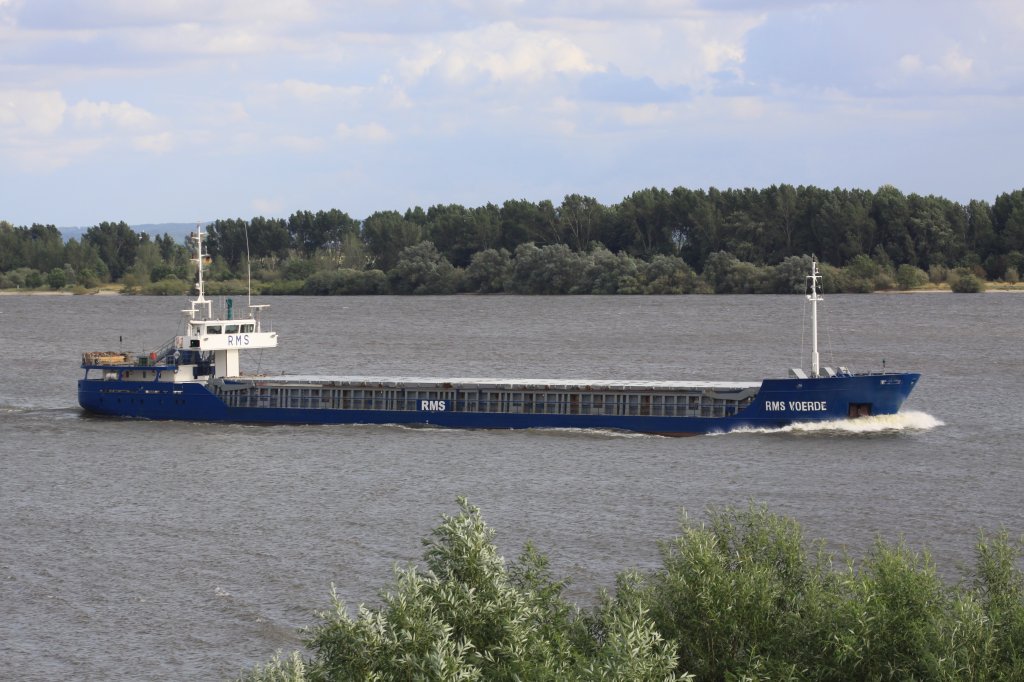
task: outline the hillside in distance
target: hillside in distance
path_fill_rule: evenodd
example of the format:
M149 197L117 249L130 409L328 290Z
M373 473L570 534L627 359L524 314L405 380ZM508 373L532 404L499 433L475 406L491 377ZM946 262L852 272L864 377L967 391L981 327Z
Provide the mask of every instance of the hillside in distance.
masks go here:
M181 243L185 237L195 229L197 222L187 223L133 224L129 226L137 233L146 233L152 238L165 234L171 235L177 243ZM90 227L58 227L65 242L73 238L80 241L82 237ZM207 225L207 221L198 224Z

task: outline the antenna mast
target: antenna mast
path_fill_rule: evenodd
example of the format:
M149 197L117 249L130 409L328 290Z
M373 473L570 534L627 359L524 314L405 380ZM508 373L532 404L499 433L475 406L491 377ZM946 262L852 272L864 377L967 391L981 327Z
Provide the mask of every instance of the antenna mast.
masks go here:
M820 377L820 367L818 345L818 335L817 302L824 300L818 292L819 290L821 277L818 271L816 260L812 259L812 266L811 275L807 277L810 285L810 292L806 298L811 302L812 314L812 343L811 366L811 376L815 378Z
M205 299L204 294L203 271L204 264L210 261L210 257L204 252L202 240L203 234L201 224L197 224L196 232L192 233L192 238L195 248L195 257L191 259L196 265L198 277L196 287L198 294L197 298L191 302L191 310L187 312L191 319L195 319L195 315L200 307L205 308L205 319L212 319L212 301Z
M251 261L248 236L247 223L244 227L245 240L246 246L247 270L247 304L251 309Z

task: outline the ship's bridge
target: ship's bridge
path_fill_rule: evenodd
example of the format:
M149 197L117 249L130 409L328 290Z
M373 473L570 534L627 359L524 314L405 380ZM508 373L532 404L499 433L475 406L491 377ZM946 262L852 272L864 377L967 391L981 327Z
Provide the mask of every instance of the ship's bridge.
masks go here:
M195 319L195 307L185 313L191 318L187 323L187 335L175 337L175 348L185 351L213 352L214 377L236 377L240 374L239 351L272 348L277 346L278 336L276 332L262 330L259 316L242 319L232 319L229 314L228 319ZM258 310L264 306L249 306Z
M190 320L188 324L188 335L176 337L176 348L205 351L238 350L272 348L277 346L277 332L262 332L256 319L234 319L232 320Z

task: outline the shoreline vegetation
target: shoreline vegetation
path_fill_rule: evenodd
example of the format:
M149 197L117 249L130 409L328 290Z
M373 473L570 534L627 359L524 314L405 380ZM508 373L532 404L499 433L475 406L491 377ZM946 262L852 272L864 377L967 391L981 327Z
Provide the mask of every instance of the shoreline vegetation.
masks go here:
M562 595L571 580L553 575L547 558L528 542L518 559L506 563L495 545L495 531L484 522L479 509L460 497L458 515L442 515L440 524L425 541L421 563L395 567L392 583L379 592L379 605L360 605L353 614L331 589L329 608L315 612L316 622L301 631L305 653L280 654L240 675L247 682L364 679L499 680L909 680L1024 680L1024 576L1020 569L1022 543L1003 530L978 534L974 563L955 584L946 582L928 553L878 539L862 559L836 556L824 540L807 541L799 524L752 502L748 508L708 509L704 523L683 516L677 536L659 543L661 566L652 570L623 570L612 587L599 590L593 607L581 608Z
M142 291L125 291L122 285L112 284L89 289L81 288L65 288L60 290L46 289L0 289L0 296L107 296L152 295ZM953 291L948 284L944 283L905 290L891 289L871 291L866 293L895 295L908 294L926 294L949 293ZM980 293L1024 293L1024 282L1010 283L999 282L983 282L983 287ZM222 292L218 295L244 295L246 290ZM470 292L447 295L517 295L515 294L481 294ZM171 295L163 292L154 295ZM301 292L294 295L305 295ZM262 295L275 295L268 293Z
M514 200L472 208L455 204L377 212L358 220L339 210L299 211L286 218L218 219L205 224L211 261L205 280L210 295L239 295L251 290L255 295L504 294L546 295L802 293L812 254L821 264L824 291L831 293L949 290L960 293L1018 289L1024 267L1024 189L1002 194L992 203L975 200L963 205L937 196L905 195L890 184L873 191L776 185L763 189L643 189L610 206L577 194L564 196L563 202ZM192 289L194 276L190 250L170 235L139 234L124 222L103 222L66 241L54 225L15 226L0 219L0 290L157 295L185 295Z

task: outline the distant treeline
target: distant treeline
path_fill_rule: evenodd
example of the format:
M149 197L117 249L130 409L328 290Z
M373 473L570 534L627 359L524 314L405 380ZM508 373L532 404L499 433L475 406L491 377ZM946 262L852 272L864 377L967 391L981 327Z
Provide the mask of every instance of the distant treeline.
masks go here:
M701 190L652 188L638 191L611 207L575 193L560 202L515 200L469 208L454 204L375 213L360 221L339 210L298 212L287 218L218 219L207 226L213 264L208 277L213 294L244 291L250 269L255 292L268 294L489 293L559 294L787 292L801 287L811 253L823 263L827 291L867 291L945 282L966 290L986 280L1018 281L1024 260L1024 189L998 195L993 204L976 200L965 205L935 196L906 195L891 185L870 191L780 185L762 189ZM0 220L0 288L91 288L103 283L120 283L128 293L185 293L192 282L188 249L168 235L153 238L122 223L100 223L66 244L54 225L17 227Z
M1024 679L1024 577L1020 571L1021 545L1004 531L978 537L975 567L954 587L942 582L928 554L879 541L862 561L842 560L826 550L824 541L807 542L797 521L769 513L765 507L710 510L707 523L685 521L678 536L660 543L661 566L650 571L626 570L618 575L613 588L600 591L595 608L581 609L563 596L568 580L553 575L546 557L528 544L517 561L504 562L478 509L460 499L461 513L445 517L426 542L421 565L396 568L392 584L380 592L380 606L362 606L353 614L338 598L303 635L307 653L278 657L241 675L246 682L357 680L503 680L569 681L620 680L662 682L671 680L772 681L926 680L1007 681Z

